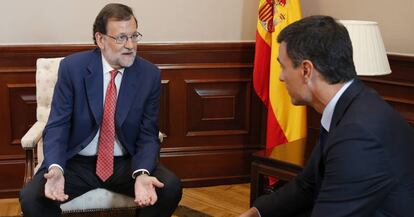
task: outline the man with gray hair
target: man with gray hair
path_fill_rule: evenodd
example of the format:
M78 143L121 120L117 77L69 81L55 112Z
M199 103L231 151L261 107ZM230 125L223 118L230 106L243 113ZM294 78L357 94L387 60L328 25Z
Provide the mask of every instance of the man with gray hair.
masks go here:
M103 188L133 197L138 207L141 207L140 216L150 217L171 216L180 201L182 193L180 180L174 174L158 163L160 144L158 137L158 126L159 104L161 88L160 71L156 66L137 56L137 41L142 37L138 30L138 23L130 7L120 4L108 4L99 13L93 26L93 39L98 48L68 56L61 61L53 97L50 115L43 135L45 159L30 183L22 189L20 196L21 207L25 217L61 216L60 204L81 195L90 190L97 188Z

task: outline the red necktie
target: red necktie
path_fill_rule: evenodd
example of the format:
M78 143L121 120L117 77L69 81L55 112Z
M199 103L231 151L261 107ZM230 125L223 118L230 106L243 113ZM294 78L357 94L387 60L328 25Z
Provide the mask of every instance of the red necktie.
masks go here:
M115 84L115 78L118 73L118 70L111 70L111 79L108 85L105 98L103 118L102 125L101 125L99 141L98 146L98 155L96 167L96 174L102 181L106 181L113 173L113 159L115 135L115 112L116 104L117 92Z

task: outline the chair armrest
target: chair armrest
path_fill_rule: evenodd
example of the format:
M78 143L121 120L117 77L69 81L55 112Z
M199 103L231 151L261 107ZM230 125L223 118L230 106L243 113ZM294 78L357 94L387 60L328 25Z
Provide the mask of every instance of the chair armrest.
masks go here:
M42 133L44 129L46 124L42 122L37 121L26 133L22 138L21 141L22 148L26 150L32 149L36 147L38 143L42 136Z
M158 138L161 144L163 142L163 138L168 136L165 135L165 134L160 131L159 130Z

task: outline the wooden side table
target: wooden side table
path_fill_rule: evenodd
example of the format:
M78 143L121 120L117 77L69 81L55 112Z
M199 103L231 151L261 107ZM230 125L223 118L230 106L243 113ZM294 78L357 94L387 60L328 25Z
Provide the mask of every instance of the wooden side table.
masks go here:
M305 161L304 156L305 147L306 143L306 139L301 139L288 143L276 146L275 148L264 150L252 154L251 175L251 182L250 207L256 198L263 194L264 188L264 179L270 176L274 177L279 180L288 181L294 178L302 169Z

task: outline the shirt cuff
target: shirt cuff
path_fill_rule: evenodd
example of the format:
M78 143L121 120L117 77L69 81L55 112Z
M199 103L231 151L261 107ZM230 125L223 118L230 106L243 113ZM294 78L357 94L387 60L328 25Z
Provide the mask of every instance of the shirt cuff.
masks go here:
M136 178L136 174L143 171L144 172L145 172L149 175L150 175L149 171L145 169L137 169L139 170L135 170L132 175L132 178L135 179Z
M62 172L62 174L64 174L64 170L63 169L60 165L56 164L51 164L48 169L49 172L51 168L54 167L58 167Z

